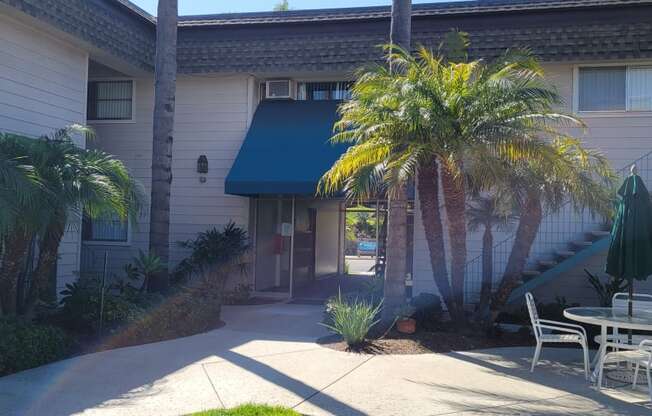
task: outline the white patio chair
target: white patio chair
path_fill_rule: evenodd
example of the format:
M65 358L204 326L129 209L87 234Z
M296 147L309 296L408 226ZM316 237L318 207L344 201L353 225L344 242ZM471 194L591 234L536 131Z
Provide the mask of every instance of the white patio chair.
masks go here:
M633 293L633 310L645 310L652 311L652 295L639 293ZM629 293L616 293L612 299L612 308L627 313L628 307ZM613 328L612 333L607 335L607 343L628 343L628 334L620 334L618 328ZM651 337L648 335L632 335L632 344L637 345L642 341ZM594 340L597 344L601 344L602 339L600 335L595 335ZM592 365L596 364L600 354L596 354L594 359Z
M536 347L531 368L532 373L535 367L538 362L541 352L544 343L575 343L580 344L583 350L585 376L588 380L589 374L589 354L586 331L582 326L568 323L543 319L539 318L534 297L529 291L525 296L527 306L536 340Z
M621 343L610 343L606 346L619 349L606 354L600 366L598 380L598 391L602 388L603 381L604 365L608 363L620 363L625 362L635 365L632 388L635 388L637 384L639 371L641 366L645 368L647 375L647 380L650 399L652 402L652 380L651 376L652 362L652 339L648 339L640 342L637 346L631 345L624 345Z

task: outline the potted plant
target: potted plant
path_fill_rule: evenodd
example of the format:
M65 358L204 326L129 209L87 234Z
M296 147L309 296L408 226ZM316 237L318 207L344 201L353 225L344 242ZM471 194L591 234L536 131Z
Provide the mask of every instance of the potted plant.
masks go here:
M396 328L400 333L409 334L413 334L416 330L416 321L413 317L416 311L414 307L408 304L406 304L401 306L396 309L395 314L397 319L396 324Z

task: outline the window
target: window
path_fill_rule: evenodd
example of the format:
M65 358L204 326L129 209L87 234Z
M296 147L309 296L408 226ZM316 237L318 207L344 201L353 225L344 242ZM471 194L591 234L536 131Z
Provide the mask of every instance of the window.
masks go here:
M648 111L652 110L652 67L634 67L629 69L628 84L628 109L632 111Z
M578 90L578 111L652 111L652 67L603 66L605 67L583 67L579 69Z
M84 241L101 242L128 242L128 235L129 229L127 221L123 220L116 215L109 218L93 219L84 216L82 231L82 237Z
M110 81L92 81L88 83L87 119L93 121L99 121L103 120L114 121L127 121L132 120L133 102L133 81L127 80L114 80Z
M339 82L302 82L298 84L297 100L304 100L313 101L322 100L343 100L350 99L350 90L352 83L347 81L343 81Z

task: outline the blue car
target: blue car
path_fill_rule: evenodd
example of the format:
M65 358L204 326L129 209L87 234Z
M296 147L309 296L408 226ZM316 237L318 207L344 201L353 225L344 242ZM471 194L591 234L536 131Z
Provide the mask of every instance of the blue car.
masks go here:
M371 256L375 256L376 255L377 243L375 240L368 240L364 241L358 241L357 246L357 256L367 255Z

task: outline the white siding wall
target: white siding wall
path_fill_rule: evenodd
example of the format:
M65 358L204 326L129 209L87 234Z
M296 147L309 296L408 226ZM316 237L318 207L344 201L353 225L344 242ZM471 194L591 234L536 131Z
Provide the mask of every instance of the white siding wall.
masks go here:
M39 136L73 123L84 124L86 119L86 95L88 56L86 52L64 42L58 40L47 34L0 16L0 127L2 131L32 136ZM61 247L58 265L59 287L75 278L74 272L79 271L80 234L78 221L74 221L65 235ZM79 139L79 145L84 146L83 139Z
M175 140L173 146L173 171L170 238L171 244L171 261L176 262L182 259L185 253L177 247L176 242L194 237L197 233L215 226L219 228L231 220L242 226L248 226L248 199L224 194L224 180L235 158L245 136L250 115L248 91L250 87L247 76L227 77L198 76L194 77L179 76L177 84L175 130ZM140 181L149 196L151 181L152 122L154 90L153 79L135 79L135 119L133 123L107 123L94 125L98 138L91 146L96 147L113 154L124 161L136 178ZM91 263L100 268L104 251L110 251L110 269L116 272L140 250L147 251L149 223L149 203L147 202L137 228L131 229L131 243L123 245L106 245L84 242L84 264ZM198 157L203 154L208 157L209 169L206 183L200 183L196 169Z
M621 113L607 114L579 114L587 125L586 131L576 129L570 132L575 136L582 139L587 147L599 150L607 156L615 170L629 165L633 161L652 150L652 112L632 113ZM414 253L414 294L425 292L436 293L430 265L428 251L419 210L417 209L415 216ZM565 295L569 301L575 298L579 300L588 299L582 292L591 289L585 281L582 267L578 267L561 277L546 291L543 287L538 293L550 300L556 295ZM564 110L572 113L573 99L573 82L574 64L546 64L545 69L547 78L553 83L565 100ZM468 261L481 254L481 233L470 233L467 240ZM604 268L604 261L592 259L585 265L595 272L601 272ZM505 238L506 234L496 232L493 241L497 243ZM448 246L447 254L451 253Z

